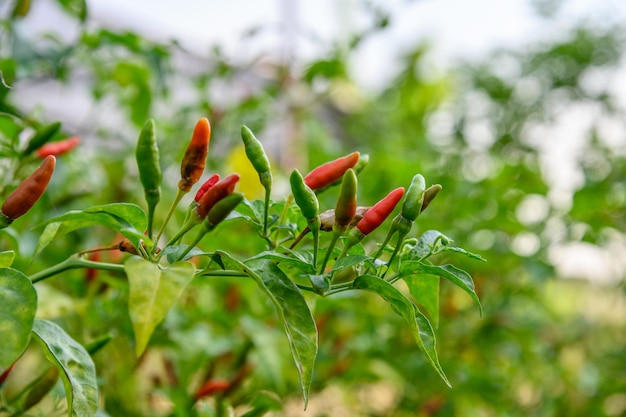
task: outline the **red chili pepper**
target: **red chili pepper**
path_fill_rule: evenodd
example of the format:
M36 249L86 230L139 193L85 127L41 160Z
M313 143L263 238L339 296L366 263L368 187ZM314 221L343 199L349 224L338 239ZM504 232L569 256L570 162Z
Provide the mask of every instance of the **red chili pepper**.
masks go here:
M360 221L356 225L357 229L364 235L368 235L370 233L383 223L386 218L391 214L395 207L402 198L404 194L404 187L399 187L392 191L385 197L368 210Z
M178 184L179 189L184 192L188 192L191 188L200 178L204 172L211 134L211 128L208 119L201 118L196 125L190 142L185 152L181 165L181 178Z
M41 160L50 155L57 156L64 154L68 152L80 144L81 140L78 136L73 136L60 141L52 142L48 143L44 145L36 151L36 154Z
M218 393L226 391L230 386L230 382L225 380L209 380L204 383L196 392L194 396L196 400Z
M220 178L219 174L215 174L202 184L200 188L197 192L194 198L195 203L199 202L203 195L212 187L218 182Z
M354 167L358 162L360 154L359 152L353 152L353 153L326 163L315 168L304 177L304 181L307 186L313 190L318 190L333 183L342 178L342 177L347 170Z
M239 174L231 174L231 175L218 182L213 186L208 189L198 202L198 205L195 209L199 217L204 219L210 210L217 202L233 192L236 185L240 178Z
M28 211L42 195L48 184L54 171L56 163L56 159L53 155L49 155L44 160L41 165L8 196L1 207L1 213L5 217L4 222L8 224Z

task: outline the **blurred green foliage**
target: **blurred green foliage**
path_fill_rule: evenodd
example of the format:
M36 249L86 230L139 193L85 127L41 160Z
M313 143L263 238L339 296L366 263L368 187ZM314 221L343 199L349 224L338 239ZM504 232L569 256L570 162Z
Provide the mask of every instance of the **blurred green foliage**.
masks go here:
M0 231L0 245L19 248L16 263L31 271L64 258L75 249L109 244L114 237L99 229L69 235L31 261L37 233L30 228L51 215L75 208L118 201L142 201L131 164L133 139L147 117L155 117L167 140L162 151L165 176L172 179L164 193L174 195L177 163L195 119L207 115L213 126L210 167L220 170L237 144L240 125L245 123L267 141L278 175L296 166L304 170L354 150L370 155L370 164L359 177L359 201L371 205L393 186L408 186L415 171L444 186L440 196L418 221L420 232L435 228L488 260L459 265L473 274L486 313L480 320L471 301L457 289L443 283L440 294L439 357L454 388L448 389L415 350L413 337L374 295L350 294L317 300L314 309L320 332L320 349L313 389L322 399L312 398L308 415L337 415L332 410L347 409L354 416L617 416L626 414L626 299L623 262L613 267L613 277L595 276L573 280L560 276L558 249L583 243L607 255L596 271L612 271L605 264L623 255L626 205L625 114L614 84L623 68L624 35L621 28L580 27L563 37L516 51L496 51L482 62L465 62L434 76L423 69L429 49L422 44L406 55L401 70L383 91L367 95L353 83L348 62L353 49L330 48L327 56L298 67L278 62L261 64L254 58L235 67L217 47L209 59L186 55L193 68L177 66L172 56L186 52L176 44L156 44L137 34L90 28L86 5L78 0L58 2L75 16L80 35L69 43L51 36L35 40L20 32L21 19L28 19L27 1L16 1L11 18L2 21L0 111L15 117L19 129L37 129L49 123L45 107L22 110L14 99L25 86L36 86L45 78L64 85L80 82L89 88L94 106L84 121L63 124L65 131L86 138L82 151L67 155L37 212L18 226L20 242L8 231ZM299 415L298 381L282 335L270 321L272 307L256 296L254 283L224 278L198 283L156 331L154 353L138 365L131 355L132 330L126 312L118 308L127 294L120 276L103 274L90 283L76 270L42 288L52 294L42 314L56 319L80 341L87 342L114 331L111 342L95 355L107 414L114 416L168 415L169 406L201 368L208 375L229 378L250 363L248 380L231 396L231 404L256 404L258 411L276 409L272 415ZM392 23L376 9L371 27L355 38L352 48ZM219 243L243 255L259 250L218 231ZM569 260L594 262L589 252L570 252ZM586 123L572 130L562 122L584 116ZM295 398L281 404L269 392ZM16 127L9 123L0 124L0 135ZM568 171L566 181L554 179Z

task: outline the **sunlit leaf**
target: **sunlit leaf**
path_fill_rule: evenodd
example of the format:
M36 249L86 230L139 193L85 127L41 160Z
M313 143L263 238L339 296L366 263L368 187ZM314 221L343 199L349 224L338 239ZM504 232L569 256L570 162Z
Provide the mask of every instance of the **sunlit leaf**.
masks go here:
M442 277L446 279L459 287L469 294L476 304L479 309L480 314L482 317L482 307L479 299L476 293L473 281L471 277L467 272L449 264L440 266L427 264L419 261L408 261L401 264L401 275L424 274L428 274Z
M370 275L363 275L356 278L353 285L355 289L367 290L377 294L390 304L393 310L404 318L409 325L417 343L424 353L433 367L448 386L451 386L439 362L436 350L436 340L434 331L428 319L420 312L416 306L397 289L392 285L386 281L378 277Z
M36 320L33 327L33 337L42 344L46 358L56 366L61 374L68 404L68 415L74 417L92 417L96 415L98 404L98 392L95 367L91 358L84 347L71 338L66 332L57 325L49 321L43 320Z
M30 280L19 271L8 268L0 268L0 371L9 367L13 362L19 358L26 348L29 341L37 306L37 294Z
M130 258L125 262L124 267L129 283L129 310L136 341L136 355L141 355L145 349L152 334L157 325L164 319L170 309L182 293L185 288L194 277L195 267L189 262L179 262L164 268L140 257L135 256Z
M279 268L275 263L269 260L261 259L248 260L244 264L224 252L218 251L226 268L240 271L245 273L255 280L259 286L268 296L274 305L282 323L290 345L291 353L299 373L302 390L306 407L308 401L314 366L317 353L317 330L314 320L307 304L300 290Z
M438 328L439 320L439 291L440 279L439 277L426 274L420 275L412 275L404 276L403 279L406 282L411 294L419 304L423 306L429 316L434 328Z

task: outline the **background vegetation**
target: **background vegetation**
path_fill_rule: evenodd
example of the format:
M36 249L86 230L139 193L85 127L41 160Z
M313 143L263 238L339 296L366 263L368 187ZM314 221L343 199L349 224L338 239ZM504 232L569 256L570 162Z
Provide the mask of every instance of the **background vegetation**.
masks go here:
M373 161L360 176L360 200L375 201L389 189L389 184L408 184L415 171L444 186L440 198L419 220L420 230L437 229L488 260L458 265L473 274L485 312L481 320L467 295L445 283L441 286L437 351L454 388L448 389L417 352L411 334L372 297L350 295L318 300L315 309L321 342L308 416L618 416L626 414L626 311L624 275L626 184L624 101L614 86L623 67L624 36L622 28L582 25L558 39L539 43L523 50L500 50L480 62L466 62L435 74L424 69L430 48L418 43L404 58L402 70L378 93L360 91L350 71L350 56L360 43L393 24L384 11L358 4L371 12L371 26L354 37L348 48L329 45L326 56L310 62L287 63L256 56L234 64L216 48L210 59L193 56L175 43L155 43L139 34L91 25L87 5L79 0L57 2L71 18L77 34L68 40L51 33L35 35L22 31L29 18L28 0L5 5L0 36L0 111L16 117L35 130L62 118L63 112L45 105L27 108L21 96L45 88L68 89L77 85L89 96L84 117L63 122L63 134L83 137L82 146L65 157L37 211L11 229L0 230L0 247L18 250L17 266L30 272L57 262L76 250L109 244L116 237L96 228L71 235L32 258L40 221L71 209L118 201L143 202L132 161L135 137L148 116L156 118L163 142L161 152L165 173L176 170L194 121L206 115L214 128L209 169L250 170L239 144L239 127L247 123L267 145L279 174L297 167L304 170L357 149ZM132 334L126 311L118 309L125 290L117 277L99 273L94 284L79 270L37 288L48 295L39 313L58 322L79 341L116 330L113 340L94 356L100 378L106 413L112 416L168 415L167 398L177 398L175 379L185 380L200 368L227 378L247 368L246 382L233 394L232 403L264 403L277 415L298 415L302 408L297 379L282 334L270 320L272 308L254 296L254 284L225 279L210 281L181 301L154 335L155 353L138 365L129 353ZM232 252L248 255L260 249L223 233L219 242ZM261 190L249 185L243 192L257 198Z

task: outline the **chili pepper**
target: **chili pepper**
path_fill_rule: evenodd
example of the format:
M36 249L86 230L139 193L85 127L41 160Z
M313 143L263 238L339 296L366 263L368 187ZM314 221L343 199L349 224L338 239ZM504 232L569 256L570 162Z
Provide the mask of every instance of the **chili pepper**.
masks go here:
M37 157L42 159L49 155L59 156L68 152L73 149L80 144L81 140L78 136L73 136L60 141L52 142L46 144L41 147L36 151Z
M204 171L210 141L211 131L210 123L207 118L201 118L196 124L193 133L192 138L185 152L181 165L181 178L178 184L179 189L185 193L190 191L192 186L200 179Z
M420 174L416 174L413 178L405 196L401 211L401 215L408 220L413 221L415 220L421 211L421 208L424 200L425 184L425 178Z
M263 234L267 235L267 230L269 203L272 184L272 178L270 161L260 141L256 138L251 130L247 126L243 125L241 130L242 140L243 140L246 154L249 160L259 175L259 179L265 190L264 213L264 219Z
M333 234L321 266L319 272L323 274L336 243L339 238L347 229L356 213L356 208L357 178L354 169L349 169L344 173L339 194L335 209L335 220L333 226Z
M239 174L232 174L218 182L207 190L205 194L198 200L198 205L195 210L199 218L204 219L208 214L213 206L222 199L233 192L236 185L240 178Z
M204 221L208 226L208 230L211 230L225 219L239 204L243 199L243 194L239 193L233 193L228 195L221 199L213 205Z
M30 154L34 151L38 149L48 142L60 130L61 124L60 122L56 122L49 125L45 126L36 132L36 134L31 138L26 147L22 153L25 156Z
M230 382L225 380L208 380L198 389L194 395L196 401L202 398L226 391L230 386Z
M271 189L272 182L271 167L269 159L261 143L247 126L243 125L241 129L242 141L243 139L246 154L249 160L259 175L259 178L261 183L265 189Z
M363 217L357 224L356 227L363 235L367 235L377 228L389 216L403 196L404 192L404 187L399 187L392 191L384 198L374 205Z
M348 252L350 248L362 240L367 235L377 228L391 213L404 194L404 187L399 187L390 192L388 195L378 202L366 212L356 226L348 232L343 250L338 259L344 257Z
M442 186L439 184L435 184L433 185L432 185L424 191L424 199L421 208L420 212L423 212L430 204L442 189Z
M243 194L231 192L221 198L213 204L208 213L202 222L202 229L197 235L195 239L178 257L177 261L184 259L187 254L198 244L205 234L211 231L229 215L243 199ZM197 218L195 220L191 220L191 226L184 225L183 228L187 231L196 224ZM219 186L218 182L214 188Z
M335 227L339 232L343 233L351 222L356 212L357 202L356 198L357 188L357 181L356 172L352 169L348 169L344 175L335 209Z
M296 203L300 209L303 215L308 220L319 216L319 203L312 189L306 184L298 170L294 169L290 176L290 183L293 195Z
M202 196L212 187L218 182L220 178L219 174L215 174L212 176L201 185L194 198L194 202L199 202Z
M152 226L154 214L154 209L160 200L161 194L161 186L162 175L159 160L159 152L156 139L156 129L154 119L149 119L145 124L140 133L136 148L136 158L141 182L144 189L145 196L148 206L148 237L152 238Z
M39 167L10 194L3 203L1 209L0 224L0 228L8 226L12 221L26 213L42 195L48 184L54 171L56 163L56 158L51 155L45 158Z
M317 256L319 240L319 232L321 223L319 215L319 203L314 191L310 187L306 185L302 176L298 170L294 169L290 176L290 183L292 191L292 194L296 203L307 221L307 224L313 234L314 242L314 258L313 263L315 269L317 264Z
M357 163L360 156L360 152L353 152L353 153L326 163L315 168L305 176L304 181L308 187L314 190L319 190L329 185L342 178L343 174L350 168L353 168Z

